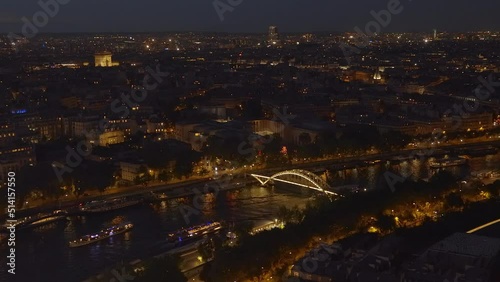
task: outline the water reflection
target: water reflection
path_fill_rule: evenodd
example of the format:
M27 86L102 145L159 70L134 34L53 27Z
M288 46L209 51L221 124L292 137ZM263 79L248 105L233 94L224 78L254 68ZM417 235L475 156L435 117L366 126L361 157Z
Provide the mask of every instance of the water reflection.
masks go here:
M194 197L166 200L99 215L75 217L31 232L18 232L16 255L19 259L16 268L18 281L82 281L121 260L130 261L151 255L164 247L167 233L180 227L198 224L205 220L243 221L251 219L257 220L262 219L273 220L279 207L283 205L290 207L296 206L304 207L311 198L311 194L301 194L299 189L284 190L277 187L252 186L237 190L221 192L203 197L198 206L194 206ZM370 189L382 187L386 182L382 174L388 169L408 175L414 180L430 177L436 170L430 170L428 160L422 160L418 159L397 163L385 162L344 170L329 169L323 176L335 186L358 184ZM128 232L112 237L112 239L79 248L68 248L68 242L83 235L98 231L107 226L119 223L125 221L131 221L135 227ZM468 173L462 170L497 170L500 166L500 154L493 156L469 159L469 165L462 168L454 168L455 173ZM179 210L183 205L199 209L200 213L190 215L187 222ZM0 264L5 265L5 256L1 256ZM6 276L0 275L0 281L8 281ZM0 250L4 251L7 245L3 245Z
M336 169L328 168L326 175L327 180L331 186L336 187L350 185L359 185L368 189L384 188L383 173L388 170L397 173L405 178L409 178L415 181L422 179L427 179L431 177L440 170L444 169L450 172L457 177L464 177L469 175L471 171L484 170L497 170L500 166L500 154L470 158L466 165L435 169L430 167L430 162L437 160L431 157L426 159L416 158L407 160L391 161L383 162L375 164L348 169ZM444 156L445 158L451 156Z

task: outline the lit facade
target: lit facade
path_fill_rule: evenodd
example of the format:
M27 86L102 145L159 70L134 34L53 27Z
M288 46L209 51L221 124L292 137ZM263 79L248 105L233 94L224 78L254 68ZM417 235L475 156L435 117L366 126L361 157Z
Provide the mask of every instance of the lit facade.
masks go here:
M95 66L98 67L109 67L113 66L112 58L112 54L108 52L104 52L102 53L97 53L94 55L95 61Z
M99 145L102 146L107 146L109 145L123 143L124 141L124 132L120 130L114 130L116 131L111 131L105 132L99 135Z

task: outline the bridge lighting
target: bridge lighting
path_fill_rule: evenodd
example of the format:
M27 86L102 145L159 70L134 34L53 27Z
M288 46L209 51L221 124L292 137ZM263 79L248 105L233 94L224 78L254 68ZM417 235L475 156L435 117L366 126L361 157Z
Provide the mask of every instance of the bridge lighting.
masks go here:
M307 188L319 191L324 193L329 196L334 195L338 196L338 194L332 191L332 189L325 180L313 173L305 170L295 169L296 170L291 170L279 172L271 176L267 176L255 174L250 174L263 185L267 184L270 181L277 181ZM297 182L294 179L290 180L290 178L286 179L287 178L283 179L283 176L295 176L307 181L308 184Z

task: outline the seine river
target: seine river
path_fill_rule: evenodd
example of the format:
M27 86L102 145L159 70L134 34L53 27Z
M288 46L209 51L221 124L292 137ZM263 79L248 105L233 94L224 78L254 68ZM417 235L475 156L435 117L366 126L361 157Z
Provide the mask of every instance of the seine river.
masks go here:
M166 247L165 240L167 232L210 220L223 220L227 222L237 222L249 220L273 220L280 205L291 207L295 205L304 206L311 196L304 193L295 193L291 190L284 190L276 188L253 185L239 190L226 191L205 199L203 206L197 214L189 216L187 222L181 214L178 200L172 200L151 204L147 204L99 215L72 217L65 221L26 231L18 231L16 241L16 276L7 275L5 270L7 249L5 242L0 246L1 253L0 262L1 268L0 281L27 281L60 282L82 281L110 266L120 261L128 262L157 253ZM329 170L323 175L334 186L355 184L368 189L382 188L386 187L383 172L389 168L403 176L415 179L429 178L436 171L429 168L429 161L411 160L395 164L385 162L346 170ZM98 243L77 248L68 248L68 242L85 234L93 233L105 227L124 221L131 221L135 227L129 232L102 241ZM495 170L500 169L500 154L470 159L468 165L451 169L454 173L464 176L472 171ZM194 200L185 197L184 203L189 206Z

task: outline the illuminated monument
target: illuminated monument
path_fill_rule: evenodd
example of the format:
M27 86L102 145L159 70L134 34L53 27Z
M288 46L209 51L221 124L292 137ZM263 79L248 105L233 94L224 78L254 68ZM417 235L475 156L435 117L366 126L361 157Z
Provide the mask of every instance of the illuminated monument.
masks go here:
M113 66L112 59L112 54L109 52L99 52L101 53L97 53L94 55L95 59L95 66L98 67L109 67Z

